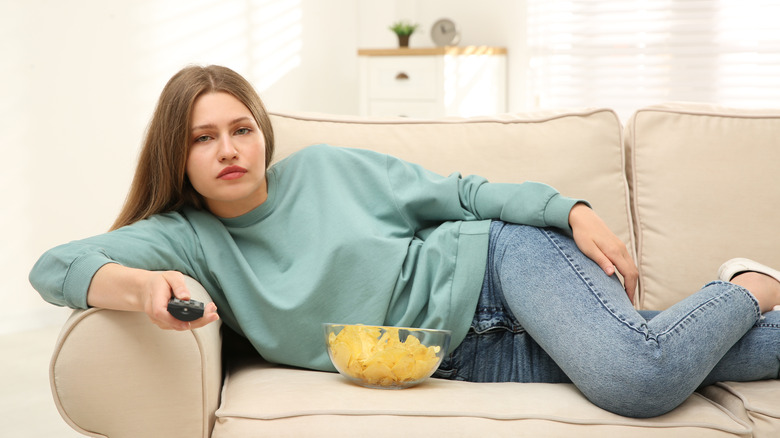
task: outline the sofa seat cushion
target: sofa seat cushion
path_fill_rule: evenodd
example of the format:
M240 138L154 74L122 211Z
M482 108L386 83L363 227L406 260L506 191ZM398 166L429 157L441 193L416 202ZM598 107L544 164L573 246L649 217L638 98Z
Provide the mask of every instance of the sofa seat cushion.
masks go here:
M416 387L398 391L367 389L350 383L339 374L309 371L271 365L259 360L250 360L231 367L223 388L221 407L216 411L217 420L212 437L219 438L238 436L267 436L282 437L331 436L335 437L358 436L385 437L481 436L485 430L491 430L491 436L529 436L592 437L615 436L646 437L719 437L750 436L750 428L746 423L715 403L695 393L678 409L664 416L648 419L625 418L605 411L588 402L573 385L561 384L474 383L432 379Z
M780 379L772 381L748 382L721 382L706 388L701 392L707 397L728 409L752 427L754 438L769 438L780 437Z

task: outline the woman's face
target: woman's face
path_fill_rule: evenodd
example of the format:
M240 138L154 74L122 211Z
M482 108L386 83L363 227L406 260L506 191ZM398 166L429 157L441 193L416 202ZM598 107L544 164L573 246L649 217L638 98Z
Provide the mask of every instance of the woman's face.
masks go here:
M264 136L248 108L232 95L224 92L212 92L200 96L195 100L190 121L191 130L189 134L190 149L186 164L186 173L195 190L203 197L209 210L217 216L228 218L239 216L248 212L260 205L267 199L267 184L265 176L265 147Z

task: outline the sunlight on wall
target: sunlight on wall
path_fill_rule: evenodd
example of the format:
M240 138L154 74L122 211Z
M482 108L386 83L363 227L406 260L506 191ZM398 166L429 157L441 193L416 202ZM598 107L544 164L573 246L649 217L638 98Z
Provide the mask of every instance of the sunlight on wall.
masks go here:
M65 2L42 0L12 2L0 0L0 17L6 18L0 34L4 63L0 75L6 85L0 103L0 130L5 150L13 154L13 164L0 174L0 186L7 187L0 213L0 297L10 308L0 322L0 334L59 323L69 311L44 303L26 279L31 267L45 250L68 241L101 233L109 227L126 196L143 136L161 89L172 75L186 65L223 64L243 74L261 92L269 88L281 95L291 89L297 92L298 78L289 74L300 71L303 30L304 6L319 5L316 0L199 0L130 0L111 2L96 0Z
M780 1L768 1L748 8L744 1L730 0L722 0L717 17L717 44L724 48L718 57L718 100L729 104L747 106L771 106L776 107L780 98L780 40L780 31L777 25L777 18L780 13Z
M480 81L480 72L486 68L485 63L486 59L467 56L444 56L444 101L445 107L458 114L466 117L477 115L470 112L470 108L481 108L485 106L483 99L490 99L492 95L474 88L489 85L487 81Z
M255 85L260 92L264 91L301 64L302 34L302 13L300 0L262 0L251 10L249 19L250 65L249 73L253 79Z
M40 136L41 129L34 129L44 124L43 119L37 120L35 126L31 123L28 103L31 85L28 80L16 80L12 86L3 88L3 96L0 100L0 130L3 134L2 149L13 157L11 165L7 165L0 174L0 185L3 189L3 202L0 208L0 279L0 299L9 304L0 323L0 334L9 333L28 329L46 319L40 313L24 312L28 308L38 308L41 301L34 293L22 293L30 290L26 275L34 260L33 256L29 254L29 244L35 232L33 221L25 220L34 214L33 201L33 190L29 182L33 175L40 177L40 163L36 163L36 157L29 138ZM12 62L4 68L9 81L12 73L17 78L27 78L31 74L27 66ZM5 38L14 38L14 32L22 29L12 29L13 24L0 33ZM5 52L9 59L21 59L21 54ZM21 50L21 47L9 46L13 50Z
M505 112L505 102L499 97L504 87L496 81L495 72L504 71L505 67L497 56L479 56L485 53L480 47L476 47L471 51L466 51L461 55L447 55L443 57L444 82L443 99L447 114L456 114L463 117L468 117L485 115L487 111Z
M695 2L632 0L589 2L574 2L566 0L527 0L529 63L528 80L526 86L531 107L567 107L604 106L616 109L624 118L639 107L660 102L682 100L736 106L776 106L780 95L780 28L776 23L780 8L780 0L749 2L741 0L704 0Z
M300 65L300 53L302 46L302 17L301 0L206 0L184 1L180 0L158 1L149 0L141 10L141 21L147 23L146 29L137 35L137 46L141 48L144 62L140 63L145 70L142 76L157 83L163 82L182 67L189 64L219 64L227 66L247 77L260 92L272 86L288 73Z

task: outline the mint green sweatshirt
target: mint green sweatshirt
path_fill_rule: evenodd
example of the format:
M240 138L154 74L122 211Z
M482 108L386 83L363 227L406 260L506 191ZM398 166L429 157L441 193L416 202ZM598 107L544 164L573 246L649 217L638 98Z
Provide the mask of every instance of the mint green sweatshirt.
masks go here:
M222 321L247 338L267 361L320 370L334 370L326 354L321 324L327 322L424 327L453 331L452 350L464 339L474 314L486 267L490 218L541 227L553 226L569 231L568 214L577 200L564 197L547 185L530 182L519 184L494 184L476 176L441 176L399 159L370 151L319 145L304 149L268 169L268 199L262 205L240 217L225 219L193 208L157 215L108 233L62 245L45 253L30 272L30 282L49 303L87 309L87 291L92 277L103 264L112 263L149 270L178 270L202 283L218 307Z

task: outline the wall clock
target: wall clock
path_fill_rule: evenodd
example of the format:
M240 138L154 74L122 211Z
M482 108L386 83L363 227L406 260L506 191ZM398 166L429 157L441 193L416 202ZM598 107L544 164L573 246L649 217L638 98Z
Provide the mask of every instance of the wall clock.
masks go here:
M436 21L431 28L431 37L434 43L438 46L458 45L460 39L460 31L456 24L450 19L443 18Z

